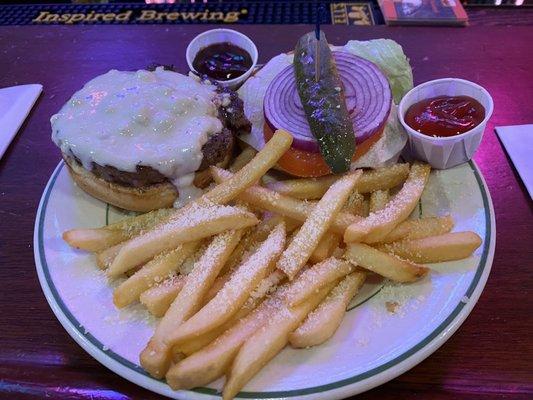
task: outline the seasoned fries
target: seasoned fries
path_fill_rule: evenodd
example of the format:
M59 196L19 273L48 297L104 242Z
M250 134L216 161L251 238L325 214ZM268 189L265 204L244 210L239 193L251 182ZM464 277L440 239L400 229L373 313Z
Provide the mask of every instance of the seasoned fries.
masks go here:
M370 193L379 190L387 190L395 187L405 182L409 174L409 164L404 163L402 164L397 164L387 167L366 171L365 172L356 186L356 190L360 193Z
M122 230L127 232L130 237L140 234L144 230L150 229L168 218L175 210L171 208L164 208L156 210L136 216L126 218L119 221L106 227L107 229Z
M399 164L371 171L354 171L342 176L281 180L266 179L265 175L291 145L292 135L278 130L260 153L248 147L236 158L228 171L212 166L210 171L216 184L199 198L178 210L164 209L129 218L103 228L70 230L64 233L64 239L72 246L96 253L96 263L112 279L124 274L129 277L114 289L113 300L118 308L124 307L138 300L156 317L162 317L152 337L140 355L141 366L154 378L165 378L172 389L188 389L206 384L225 375L223 398L229 400L271 359L289 343L294 349L320 345L333 336L341 324L348 305L365 281L368 270L394 281L408 283L418 280L430 271L422 264L460 259L470 256L481 243L481 238L473 232L450 233L454 224L451 216L407 220L420 198L428 179L430 168L423 164Z
M124 245L124 243L119 243L100 252L96 254L96 262L97 266L101 269L105 269L109 267L114 260L121 249Z
M228 329L236 324L240 320L248 315L278 284L282 282L285 276L281 271L275 270L268 276L262 280L258 286L253 291L250 296L238 312L223 324L205 333L190 340L180 343L173 348L175 354L184 354L188 356L201 349L218 337ZM181 359L180 357L177 361Z
M265 187L277 192L294 198L311 200L320 199L327 190L338 178L337 176L332 175L318 178L290 179L280 181L278 180L272 180L264 183Z
M296 281L291 287L291 291L287 294L286 301L292 307L302 303L324 286L339 279L352 272L352 266L347 262L332 257L303 271Z
M389 194L388 190L379 190L375 191L370 194L369 207L369 213L374 213L384 208L389 200Z
M157 285L152 287L141 294L139 298L140 302L147 308L150 313L157 317L162 317L168 309L182 288L185 282L185 275L176 275L169 278Z
M269 218L265 218L249 232L244 236L230 256L224 268L224 271L233 269L238 263L242 261L243 256L248 252L254 249L258 244L266 239L270 233L280 222L284 221L283 217L276 216Z
M239 195L239 199L256 207L300 221L304 222L315 207L316 203L306 202L282 195L274 191L258 186L252 186L244 191ZM333 220L331 226L332 231L342 235L349 225L361 219L353 214L340 212ZM215 182L220 183L231 177L231 173L222 169L215 167L211 167L211 172Z
M363 195L356 191L353 191L350 195L342 209L345 212L351 213L358 216L364 217L368 216L368 203Z
M404 221L397 226L388 234L382 239L383 244L402 240L413 240L431 236L435 236L447 233L453 229L454 223L451 216L446 216L442 217L429 217Z
M256 252L249 257L239 266L216 296L199 311L175 330L167 339L171 346L207 332L225 322L244 304L250 293L266 275L281 253L285 245L285 226L283 222L277 225L270 235L259 247Z
M233 230L218 235L214 238L204 253L187 276L183 287L158 325L154 334L140 356L141 366L154 377L161 378L166 374L171 360L171 346L167 339L177 328L200 308L202 299L208 290L241 237L243 231Z
M344 238L345 242L351 242L362 241L366 243L375 243L381 240L396 226L401 222L406 219L413 210L421 196L429 175L430 169L429 165L425 164L415 163L411 168L408 179L404 184L402 188L384 208L349 226L344 234Z
M214 341L204 348L188 357L178 362L170 368L166 376L167 383L174 390L191 388L204 385L220 377L228 370L233 359L244 341L253 334L275 314L276 306L280 301L278 294L273 296L265 301L255 310L247 316L239 321L230 329L225 332Z
M301 199L320 199L328 189L338 178L335 176L325 176L327 177L315 178L292 179L280 181L268 182L265 186L279 193ZM369 193L378 190L383 190L390 189L404 182L409 174L409 164L396 164L392 166L369 171L365 171L356 185L355 190L360 193Z
M250 337L246 340L240 349L233 362L223 390L223 399L228 400L233 398L239 391L265 364L282 350L288 342L290 332L294 331L305 318L320 302L326 296L333 286L333 283L319 290L314 296L303 303L295 307L289 307L282 305L278 306L275 313L270 321L265 325L260 328Z
M199 245L198 241L181 244L175 249L166 253L161 254L146 264L139 270L116 288L113 297L113 301L116 307L121 308L126 306L138 299L141 294L156 283L161 281L177 270L184 261L195 252Z
M75 229L67 231L63 233L63 240L67 242L71 246L80 249L94 252L98 252L128 239L128 238L125 232L121 230L117 230L101 228L99 229Z
M227 330L236 324L240 320L248 315L257 305L260 299L256 301L246 302L232 317L222 324L204 333L189 340L182 341L173 347L173 351L176 356L176 361L178 362L183 358L182 355L189 356L200 350L213 341Z
M289 336L289 341L291 346L297 348L305 348L322 344L330 338L340 326L348 305L364 282L366 275L364 272L359 271L347 275L328 295L318 306L315 310L310 313L302 324L293 332Z
M256 154L254 158L237 172L228 180L216 186L197 200L198 204L207 204L211 203L220 204L225 204L234 198L245 189L251 186L256 182L271 168L275 165L278 160L292 144L292 135L285 131L281 130L277 130L261 151Z
M258 221L254 214L235 207L225 206L198 206L189 208L189 212L160 226L155 230L150 231L131 240L122 247L109 269L107 274L111 277L116 277L135 266L145 262L162 252L170 250L182 243L196 241L232 229L240 229L255 225Z
M324 235L311 255L309 261L312 263L318 263L333 255L333 253L338 246L341 241L341 237L337 234L333 233L329 233Z
M361 170L344 176L334 183L314 208L300 229L281 256L276 266L286 273L291 280L306 263L317 246L319 241L328 230L332 223L334 217L340 210L353 189L355 184L361 175Z
M380 251L370 246L360 243L350 243L347 247L345 258L350 261L364 268L394 281L401 282L411 282L417 280L423 276L428 272L428 268L409 261L402 260L396 257Z
M63 233L63 238L70 246L93 252L99 252L138 235L141 231L150 229L164 220L171 214L172 209L161 209L137 216L124 219L116 223L102 228L92 229L75 229L67 231Z
M257 151L251 147L249 146L242 150L242 151L234 160L230 167L229 168L230 171L234 173L238 171L244 167L246 165L254 158L257 153Z
M139 298L140 302L145 305L152 314L157 317L162 317L168 309L175 298L184 285L185 279L185 275L177 275L169 278L157 285L152 287L141 294ZM213 298L223 286L230 276L230 272L217 277L205 296L202 300L202 305L203 305Z
M433 263L463 259L469 257L481 245L482 241L480 237L473 232L457 232L455 233L450 233L418 239L401 241L380 245L378 248L383 251L396 255L404 259L419 263Z

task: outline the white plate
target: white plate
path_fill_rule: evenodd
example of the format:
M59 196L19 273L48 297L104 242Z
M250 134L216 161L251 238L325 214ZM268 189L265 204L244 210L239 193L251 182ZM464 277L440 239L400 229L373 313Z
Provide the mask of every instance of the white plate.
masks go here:
M483 243L473 256L465 260L432 265L433 271L427 278L410 285L392 285L378 281L366 283L362 291L353 302L341 326L332 339L318 347L302 350L287 348L268 364L244 389L237 398L275 398L336 399L360 393L392 379L416 365L436 350L454 333L470 312L481 294L490 271L495 245L495 224L493 207L486 184L474 163L468 163L450 170L433 172L419 207L415 212L425 216L451 213L456 221L456 230L473 230L483 238ZM40 282L51 308L63 326L76 342L100 362L116 373L136 384L166 396L182 399L201 399L216 398L223 381L190 391L172 391L164 382L151 378L139 366L138 355L153 332L155 320L138 304L118 312L112 304L112 289L102 272L97 269L92 255L69 248L61 239L62 232L71 228L100 226L121 216L119 212L88 196L74 185L61 162L52 175L42 197L37 214L34 236L35 259ZM387 311L385 303L395 301L400 304L395 314Z

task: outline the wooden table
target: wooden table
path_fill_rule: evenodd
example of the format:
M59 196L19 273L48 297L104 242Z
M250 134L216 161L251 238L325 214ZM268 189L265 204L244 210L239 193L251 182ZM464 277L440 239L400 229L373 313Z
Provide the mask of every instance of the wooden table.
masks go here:
M170 63L185 71L184 51L189 39L207 27L193 26L130 26L88 27L0 27L0 87L29 83L42 83L45 91L16 138L0 162L0 294L0 399L34 399L48 397L55 399L152 399L157 397L107 370L76 345L59 324L49 308L39 286L34 266L32 243L34 218L42 191L52 171L60 159L59 152L50 140L49 118L87 80L112 68L123 69L142 68L151 62ZM475 81L485 86L494 97L495 109L476 159L488 183L495 207L497 223L497 246L492 272L484 292L472 313L454 336L440 349L419 365L398 378L359 397L363 399L431 398L442 399L524 399L533 397L533 330L532 309L533 225L531 200L493 131L494 126L533 123L533 27L397 28L380 27L362 28L333 26L326 29L330 42L342 44L349 39L392 38L402 44L412 63L416 83L440 77L459 77ZM255 40L260 50L260 62L293 47L298 36L310 28L303 26L244 26L239 28Z

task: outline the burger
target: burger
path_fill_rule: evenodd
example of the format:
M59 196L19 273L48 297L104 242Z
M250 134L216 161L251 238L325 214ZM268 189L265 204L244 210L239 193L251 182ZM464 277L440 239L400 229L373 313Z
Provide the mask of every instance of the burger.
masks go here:
M110 204L128 210L144 212L186 202L199 194L199 190L210 183L208 168L213 165L224 167L231 159L237 135L249 134L251 126L243 111L243 103L235 92L221 87L207 79L183 75L162 67L158 67L153 70L125 71L112 70L91 80L80 90L51 118L52 140L59 147L70 174L79 187L92 196Z

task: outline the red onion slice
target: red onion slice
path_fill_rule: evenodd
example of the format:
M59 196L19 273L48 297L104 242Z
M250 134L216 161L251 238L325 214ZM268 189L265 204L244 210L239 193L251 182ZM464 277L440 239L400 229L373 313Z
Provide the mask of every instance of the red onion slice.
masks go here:
M337 51L333 53L343 85L347 108L352 118L356 139L356 143L360 143L383 129L390 111L392 99L392 94L387 79L377 66L371 62L347 52ZM271 130L284 129L293 134L294 140L292 146L297 149L310 152L319 152L318 144L311 131L297 91L293 67L292 65L282 70L274 79L267 89L264 100L264 108L265 120Z

